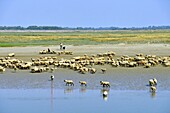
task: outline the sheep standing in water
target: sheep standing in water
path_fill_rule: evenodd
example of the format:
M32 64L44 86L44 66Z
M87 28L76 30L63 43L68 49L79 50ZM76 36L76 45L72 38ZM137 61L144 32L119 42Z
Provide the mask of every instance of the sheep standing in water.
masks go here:
M79 81L80 85L82 86L84 86L82 85L87 86L87 82L85 81Z
M100 81L100 84L104 86L102 87L110 87L110 83L107 81Z
M157 85L157 79L155 78L153 78L154 84Z
M149 80L149 85L152 86L156 86L157 84L157 79L155 78Z
M154 93L156 92L157 88L155 86L151 86L150 89L151 92Z
M52 82L54 79L54 75L50 75L52 76L50 77Z
M150 79L149 81L149 85L152 86L154 85L154 83L153 79Z
M66 81L66 87L67 85L70 86L68 85L74 86L74 82L71 80L64 80L65 83Z

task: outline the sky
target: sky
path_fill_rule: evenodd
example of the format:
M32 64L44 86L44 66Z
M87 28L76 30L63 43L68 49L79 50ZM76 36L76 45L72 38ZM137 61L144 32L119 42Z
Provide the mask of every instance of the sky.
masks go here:
M21 26L25 27L33 25L42 26L50 26L71 27L112 27L110 26L117 27L138 27L155 26L170 25L170 0L0 0L0 26Z

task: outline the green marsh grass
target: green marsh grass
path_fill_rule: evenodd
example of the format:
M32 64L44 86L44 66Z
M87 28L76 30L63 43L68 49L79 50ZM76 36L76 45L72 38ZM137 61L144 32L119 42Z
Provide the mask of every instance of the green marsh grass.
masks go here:
M58 45L59 43L63 43L67 45L86 45L105 44L109 44L128 43L135 43L139 44L146 43L164 43L169 44L170 42L170 30L136 30L134 31L130 30L127 30L123 31L82 31L76 32L78 31L66 32L0 32L0 47L4 47L23 46L39 46Z

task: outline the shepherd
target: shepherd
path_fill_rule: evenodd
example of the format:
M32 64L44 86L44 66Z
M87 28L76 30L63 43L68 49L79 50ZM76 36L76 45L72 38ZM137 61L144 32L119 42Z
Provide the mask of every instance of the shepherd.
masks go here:
M63 48L63 44L61 42L60 44L60 50L64 49Z

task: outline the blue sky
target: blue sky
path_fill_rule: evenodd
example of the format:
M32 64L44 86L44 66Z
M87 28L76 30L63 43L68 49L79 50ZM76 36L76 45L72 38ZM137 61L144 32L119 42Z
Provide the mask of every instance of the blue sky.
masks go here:
M166 25L170 25L170 0L0 0L0 26L28 26L32 25L45 26L50 26L73 27L108 27L112 26L119 27L138 27L154 25L157 26Z

